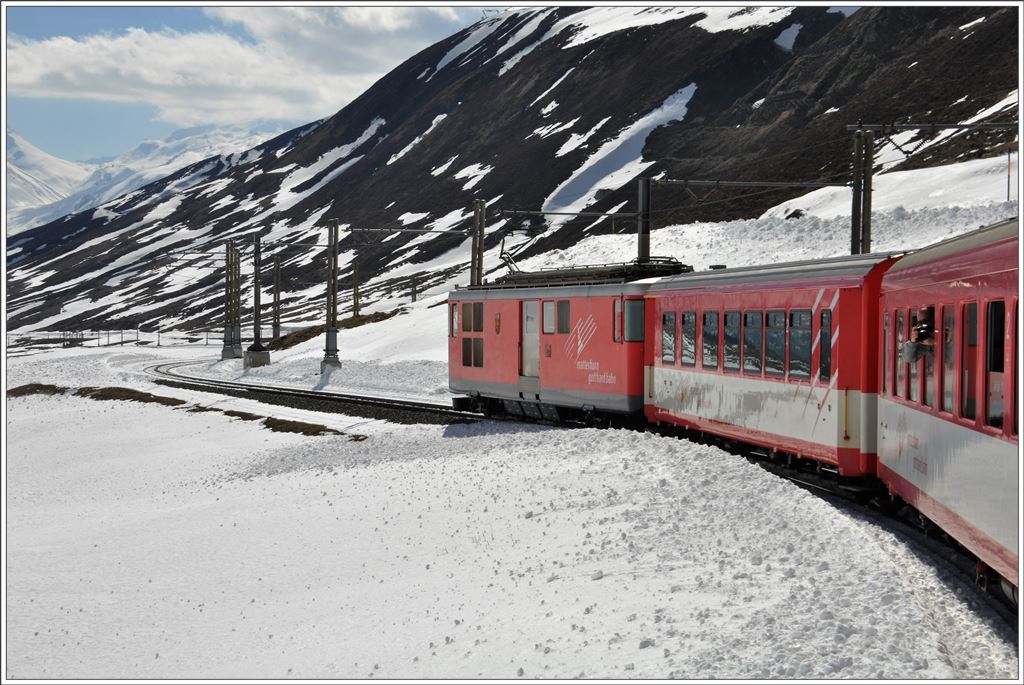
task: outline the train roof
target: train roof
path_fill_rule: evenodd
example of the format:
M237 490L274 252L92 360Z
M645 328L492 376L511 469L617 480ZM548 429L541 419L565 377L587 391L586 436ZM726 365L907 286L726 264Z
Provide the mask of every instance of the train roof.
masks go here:
M651 291L666 289L686 288L710 285L746 284L751 283L816 279L857 278L866 276L875 266L901 253L892 253L886 252L798 261L778 264L749 266L696 272L669 278L661 279L657 285L650 287Z
M557 285L514 288L507 287L490 289L478 287L467 289L457 289L449 293L449 300L456 301L504 300L515 299L535 299L629 295L644 295L656 279L645 279L647 280L625 283L620 283L585 285Z
M1019 217L1013 217L958 236L907 253L890 271L896 272L938 259L1019 236Z

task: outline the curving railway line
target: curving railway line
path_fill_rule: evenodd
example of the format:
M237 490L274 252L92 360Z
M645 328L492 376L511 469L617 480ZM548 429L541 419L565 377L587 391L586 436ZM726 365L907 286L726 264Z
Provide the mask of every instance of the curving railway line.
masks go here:
M474 422L483 419L479 414L456 410L446 405L383 397L371 397L326 391L301 389L254 383L241 383L207 378L183 372L183 368L194 364L198 359L156 364L146 367L145 372L154 378L155 383L167 386L214 393L254 400L267 404L332 413L342 413L355 417L385 420L406 424L418 423L439 424Z

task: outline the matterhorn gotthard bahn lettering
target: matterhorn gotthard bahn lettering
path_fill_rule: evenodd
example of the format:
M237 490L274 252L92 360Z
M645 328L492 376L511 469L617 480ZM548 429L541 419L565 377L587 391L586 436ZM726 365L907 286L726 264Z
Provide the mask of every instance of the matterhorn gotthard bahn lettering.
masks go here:
M10 680L97 679L969 680L1019 682L1019 5L906 6L441 6L65 7L6 4L5 385L6 592L4 674Z

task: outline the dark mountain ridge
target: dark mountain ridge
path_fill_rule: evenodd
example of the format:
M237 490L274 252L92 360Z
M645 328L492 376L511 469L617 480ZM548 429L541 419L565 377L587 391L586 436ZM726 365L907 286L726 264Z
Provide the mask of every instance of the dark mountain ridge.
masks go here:
M207 159L93 210L83 211L19 235L8 244L8 325L59 328L215 325L220 315L222 271L171 258L176 250L220 250L221 241L262 235L268 254L281 250L285 310L310 319L322 304L323 248L285 249L287 243L323 241L325 220L332 217L351 227L466 228L475 197L489 202L487 247L499 245L510 225L495 214L496 208L556 209L570 187L569 199L590 211L633 210L637 175L740 180L846 179L852 141L844 126L859 121L962 121L1006 98L1017 86L1017 7L871 7L847 16L824 7L772 8L559 8L517 10L488 18L410 58L333 116L286 133L244 153ZM406 276L422 265L421 283L442 284L460 272L469 256L463 235L343 233L342 278L347 282L357 249L360 277L385 289L400 282L388 274L398 266ZM680 190L658 187L656 225L755 216L799 192L779 190L700 206ZM904 167L944 163L996 151L1015 137L1003 131L953 135ZM612 231L612 221L555 222L543 235L522 246L522 257L573 244L584 234ZM1016 105L995 118L1016 120ZM602 33L610 20L623 28Z

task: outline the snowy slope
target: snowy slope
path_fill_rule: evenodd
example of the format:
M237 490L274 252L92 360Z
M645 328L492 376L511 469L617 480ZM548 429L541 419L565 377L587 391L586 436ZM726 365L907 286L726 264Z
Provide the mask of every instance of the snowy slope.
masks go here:
M181 169L211 157L249 150L280 133L282 128L271 123L260 126L239 127L205 126L179 130L162 139L146 141L117 157L94 167L89 174L70 187L70 192L60 197L32 204L11 205L7 214L9 236L18 234L30 228L42 225L69 214L96 207L156 180L166 177Z
M73 193L84 181L94 169L94 165L64 160L42 151L14 131L8 131L6 139L7 147L7 194L5 198L6 210L10 218L12 210L54 203Z

